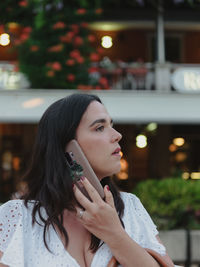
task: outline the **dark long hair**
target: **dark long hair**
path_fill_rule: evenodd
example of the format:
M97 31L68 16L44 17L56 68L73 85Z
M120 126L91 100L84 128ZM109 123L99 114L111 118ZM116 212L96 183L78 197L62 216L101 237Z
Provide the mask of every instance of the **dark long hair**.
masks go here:
M70 176L69 170L66 164L64 155L66 144L71 140L75 138L76 130L80 122L82 117L88 106L93 101L97 101L101 103L101 100L95 95L77 93L61 99L52 104L44 113L38 125L38 129L31 161L30 166L24 177L24 179L27 185L27 191L22 198L25 200L25 204L27 207L29 200L35 200L32 215L32 223L39 223L36 218L37 212L44 225L43 239L45 245L49 250L46 240L46 234L50 224L53 228L57 227L65 239L65 244L67 247L68 241L68 235L63 225L63 215L64 209L75 211L75 204L76 202L73 191L73 182ZM117 189L112 182L110 178L107 177L102 180L103 185L108 184L113 194L116 208L120 218L122 217L124 208L123 202ZM101 241L92 234L90 249L94 252L97 250ZM47 219L42 213L41 208L45 209L47 215Z

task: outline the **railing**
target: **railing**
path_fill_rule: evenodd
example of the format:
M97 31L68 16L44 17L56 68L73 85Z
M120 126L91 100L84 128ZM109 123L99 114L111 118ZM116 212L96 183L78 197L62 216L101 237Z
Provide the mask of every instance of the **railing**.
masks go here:
M163 64L155 63L146 63L140 62L130 63L120 62L112 63L109 59L105 59L96 66L98 69L100 75L108 80L108 83L111 89L138 90L166 92L176 91L179 92L200 92L200 64L181 64L167 63Z
M1 61L0 64L0 89L6 89L10 90L15 89L21 89L28 88L30 85L29 81L27 80L25 76L16 69L16 65L13 63L12 63Z
M100 75L108 81L109 87L110 89L137 90L155 90L155 65L152 63L132 62L134 63L118 62L114 63L112 62L107 58L104 59L104 60L99 63L92 64L94 65L92 66L99 70L98 71Z
M102 83L102 88L98 88L101 89L126 90L145 91L168 92L176 91L179 92L200 92L200 64L179 64L167 63L163 64L153 63L144 63L140 61L128 63L120 61L116 62L112 62L110 59L105 57L101 62L92 64L91 67L90 77L92 85L92 81L101 79ZM0 62L0 89L18 89L29 88L30 84L24 75L16 70L14 64L6 62Z

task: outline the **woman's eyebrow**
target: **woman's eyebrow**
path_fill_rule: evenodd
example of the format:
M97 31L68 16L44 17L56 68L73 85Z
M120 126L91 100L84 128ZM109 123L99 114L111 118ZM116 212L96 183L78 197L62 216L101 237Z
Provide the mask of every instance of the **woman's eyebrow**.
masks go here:
M98 119L91 123L89 127L91 127L98 123L106 123L106 119L101 118L103 119ZM111 118L110 123L111 124L113 124L113 120Z

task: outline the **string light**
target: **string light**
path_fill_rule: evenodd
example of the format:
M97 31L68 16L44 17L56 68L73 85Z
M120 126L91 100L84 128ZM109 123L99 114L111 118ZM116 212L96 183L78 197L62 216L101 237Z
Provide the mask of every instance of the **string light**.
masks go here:
M181 146L184 145L185 141L185 139L181 137L177 137L179 138L174 138L173 140L173 144L177 146Z
M10 38L9 34L5 33L4 33L0 35L0 45L5 46L9 45L10 43Z
M136 139L136 146L140 148L143 148L147 146L147 137L144 135L141 134L137 136Z
M157 127L157 123L151 122L153 123L149 123L146 127L147 131L151 131L149 132L154 131L156 130L158 126Z
M110 36L103 36L101 39L101 43L102 47L107 48L107 49L111 47L112 47L113 43L112 41L112 37Z

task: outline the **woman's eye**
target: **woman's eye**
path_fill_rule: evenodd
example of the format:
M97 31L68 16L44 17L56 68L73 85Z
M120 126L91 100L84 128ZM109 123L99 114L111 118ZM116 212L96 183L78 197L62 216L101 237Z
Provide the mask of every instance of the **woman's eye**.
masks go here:
M98 131L102 132L104 130L104 126L99 126L101 127L96 128L96 131Z

